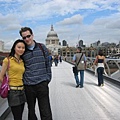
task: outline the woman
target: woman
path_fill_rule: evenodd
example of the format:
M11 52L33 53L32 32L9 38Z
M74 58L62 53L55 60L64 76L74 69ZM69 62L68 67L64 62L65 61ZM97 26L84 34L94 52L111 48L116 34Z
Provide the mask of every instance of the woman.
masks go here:
M9 89L7 100L8 98L8 103L11 108L12 113L14 118L14 120L22 120L22 116L26 99L24 91L23 83L22 79L24 71L25 71L24 64L22 59L22 55L24 54L26 47L26 45L24 41L19 39L15 41L13 45L10 53L8 57L6 57L3 61L2 68L0 74L0 81L2 82L4 76L7 71L9 78L9 82L10 90ZM7 70L8 62L9 60L9 69Z
M104 86L103 75L104 71L105 57L103 54L102 50L101 49L96 57L95 61L94 61L93 65L97 65L97 69L98 79L98 86Z

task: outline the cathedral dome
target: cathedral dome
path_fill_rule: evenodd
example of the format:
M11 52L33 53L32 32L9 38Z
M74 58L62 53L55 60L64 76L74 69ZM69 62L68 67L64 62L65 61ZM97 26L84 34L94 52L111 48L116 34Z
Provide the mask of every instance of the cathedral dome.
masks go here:
M56 32L54 31L50 31L47 36L48 37L58 37Z
M58 37L57 33L54 31L53 26L54 25L51 25L51 29L47 36L47 39L45 40L59 40Z
M51 25L51 29L47 35L46 41L46 45L52 45L50 44L59 45L59 39L57 33L54 31L53 26L54 25Z

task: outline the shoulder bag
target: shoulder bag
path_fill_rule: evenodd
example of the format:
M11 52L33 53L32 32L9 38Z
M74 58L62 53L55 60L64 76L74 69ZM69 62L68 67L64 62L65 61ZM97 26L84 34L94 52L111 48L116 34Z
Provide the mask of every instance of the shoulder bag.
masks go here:
M6 73L3 79L2 83L0 87L0 96L3 98L7 98L9 89L9 78L7 73ZM8 71L10 64L9 58L8 57L8 62L7 71Z
M83 55L83 52L78 62L74 67L73 65L73 73L76 75L78 75L78 72L77 67Z

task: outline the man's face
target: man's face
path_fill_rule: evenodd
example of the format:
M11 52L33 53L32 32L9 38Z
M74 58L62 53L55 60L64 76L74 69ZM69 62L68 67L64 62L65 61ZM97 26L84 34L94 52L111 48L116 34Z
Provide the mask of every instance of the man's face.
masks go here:
M81 52L79 51L81 50L77 49L77 53Z
M34 43L33 38L33 34L30 33L30 31L24 31L26 32L22 32L22 37L25 42L28 46L30 46Z

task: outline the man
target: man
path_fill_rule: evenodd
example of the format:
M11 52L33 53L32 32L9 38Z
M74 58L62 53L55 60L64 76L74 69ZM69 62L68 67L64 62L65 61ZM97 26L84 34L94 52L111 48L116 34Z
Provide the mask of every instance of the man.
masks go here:
M77 67L78 72L80 72L80 81L77 73L76 75L74 72L74 76L76 81L77 86L76 84L76 88L78 88L80 84L80 88L83 88L84 80L84 71L86 68L86 57L84 53L83 55L82 51L81 53L82 49L83 48L79 47L78 46L76 54L73 56L73 61Z
M23 78L24 83L25 87L25 91L27 100L28 108L28 120L38 120L36 115L35 113L35 109L36 99L37 99L40 112L41 120L52 120L52 116L50 104L49 97L49 91L48 84L51 80L51 66L49 60L49 53L47 49L44 44L35 43L37 42L34 40L33 39L34 36L31 28L27 27L23 27L19 32L21 36L27 45L27 49L25 53L24 54L23 58L25 66L25 72Z

